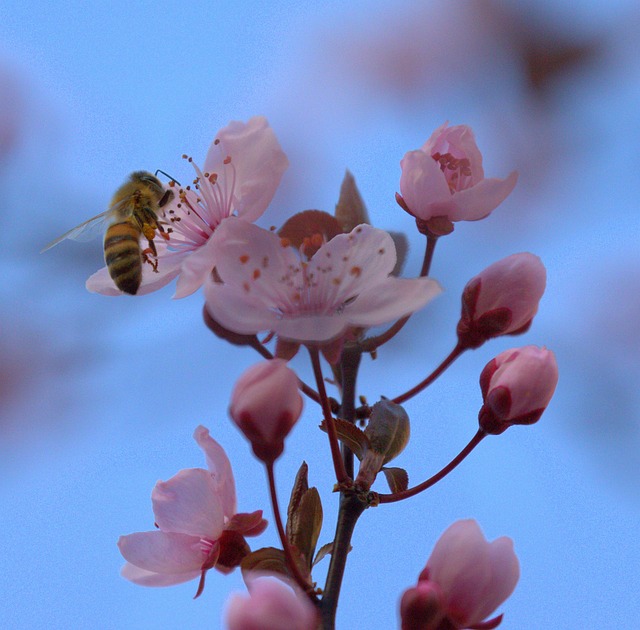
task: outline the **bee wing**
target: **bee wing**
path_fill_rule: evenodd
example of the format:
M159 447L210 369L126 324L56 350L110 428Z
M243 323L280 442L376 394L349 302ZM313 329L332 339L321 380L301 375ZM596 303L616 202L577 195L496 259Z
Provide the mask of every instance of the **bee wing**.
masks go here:
M92 240L105 231L105 226L113 216L122 210L126 206L127 200L125 199L96 216L91 218L70 230L45 246L40 253L44 252L58 244L64 240L69 239L84 242Z

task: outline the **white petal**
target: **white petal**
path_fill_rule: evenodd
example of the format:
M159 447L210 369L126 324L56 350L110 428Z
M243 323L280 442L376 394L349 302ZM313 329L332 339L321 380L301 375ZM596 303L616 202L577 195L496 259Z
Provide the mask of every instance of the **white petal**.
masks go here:
M177 573L173 574L169 573L159 573L145 570L129 563L125 563L121 570L121 576L130 581L141 586L154 587L163 587L170 586L186 582L200 576L201 570L196 570L191 572Z

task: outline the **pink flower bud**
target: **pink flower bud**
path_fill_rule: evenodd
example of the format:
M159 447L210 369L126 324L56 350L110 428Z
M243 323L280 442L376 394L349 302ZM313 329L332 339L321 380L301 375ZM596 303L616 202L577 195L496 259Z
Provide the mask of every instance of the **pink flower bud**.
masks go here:
M512 191L517 181L517 173L513 172L505 179L485 179L483 170L482 156L476 144L473 132L470 127L463 125L448 127L447 122L435 131L420 150L408 151L401 162L402 172L400 186L402 197L397 198L400 205L417 219L425 222L438 217L453 221L482 219L492 212Z
M300 416L302 408L302 399L298 390L298 378L282 359L272 359L253 366L246 371L237 382L233 390L229 412L233 420L251 443L255 455L266 463L271 463L282 453L284 446L284 439Z
M401 630L437 630L445 616L443 595L439 586L433 582L425 580L418 582L417 586L407 589L403 594L400 605L401 625Z
M401 609L404 630L449 630L475 627L494 628L500 623L502 616L483 622L513 591L519 578L519 564L514 552L512 540L503 536L490 543L484 537L476 520L460 520L451 525L438 540L415 589L409 589L403 598ZM416 616L420 606L424 605L425 615L422 626ZM438 604L441 621L438 621Z
M249 598L239 594L232 595L227 606L225 618L227 630L261 630L267 628L271 630L316 630L318 622L318 614L313 604L301 593L274 578L264 577L249 577L247 581L249 590Z
M477 348L490 338L502 335L515 335L525 332L530 326L546 286L546 270L538 257L530 253L519 253L507 257L491 265L468 282L462 294L462 313L457 328L459 343L467 348Z
M558 381L558 369L554 353L548 350L531 345L515 349L508 350L500 354L486 365L480 376L480 384L484 403L479 413L480 427L488 434L500 434L513 424L533 424L539 419L551 399Z

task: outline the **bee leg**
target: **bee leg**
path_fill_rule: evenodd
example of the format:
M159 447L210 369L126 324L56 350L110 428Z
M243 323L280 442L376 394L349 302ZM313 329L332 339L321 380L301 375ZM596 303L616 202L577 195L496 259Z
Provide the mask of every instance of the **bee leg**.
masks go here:
M165 205L170 201L172 200L174 196L174 192L172 190L168 189L169 190L166 190L163 196L159 201L157 206L161 208Z
M158 256L156 246L152 238L147 237L149 247L142 251L143 260L152 266L154 272L158 273ZM142 231L146 233L145 228L147 228L152 232L152 236L154 236L155 232L152 227L146 224L145 225Z

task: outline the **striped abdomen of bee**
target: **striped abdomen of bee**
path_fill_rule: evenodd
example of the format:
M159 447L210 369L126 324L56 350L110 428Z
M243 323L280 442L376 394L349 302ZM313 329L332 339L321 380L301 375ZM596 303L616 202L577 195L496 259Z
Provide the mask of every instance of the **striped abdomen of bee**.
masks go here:
M105 261L110 275L119 290L135 296L142 281L142 269L143 259L140 241L142 233L134 218L130 218L114 223L106 230L104 242L104 251Z

